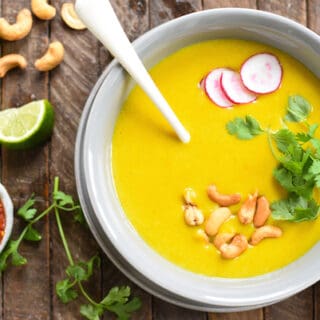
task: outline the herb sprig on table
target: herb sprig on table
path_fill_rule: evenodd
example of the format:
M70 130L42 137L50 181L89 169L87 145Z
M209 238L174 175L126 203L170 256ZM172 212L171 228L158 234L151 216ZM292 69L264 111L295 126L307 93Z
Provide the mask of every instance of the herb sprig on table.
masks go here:
M320 139L315 136L316 132L318 128L318 124L308 124L307 119L312 111L312 107L306 99L298 95L289 97L286 116L282 119L283 127L275 132L268 129L262 129L258 121L249 115L244 118L237 118L227 123L226 128L230 135L235 135L238 139L245 140L249 140L263 133L267 135L271 151L273 155L279 163L278 167L274 169L273 176L277 181L288 193L286 198L275 202L271 204L272 216L275 220L284 220L297 222L313 220L318 217L320 210L320 206L313 198L313 193L315 188L320 188ZM287 127L287 122L294 122L302 124L302 130L299 132L294 132Z
M18 216L22 218L27 224L17 239L9 241L5 249L0 255L0 271L3 272L7 267L9 262L15 266L21 266L27 264L27 259L19 253L19 247L24 240L28 241L37 242L42 239L41 234L35 229L34 225L40 220L50 213L54 214L63 246L70 266L66 267L66 278L56 283L56 294L63 303L67 303L76 299L81 295L88 301L88 304L80 306L80 314L87 319L92 320L99 320L105 311L109 311L117 315L119 320L124 320L129 319L132 313L140 308L141 304L140 300L135 297L130 300L131 291L129 287L113 287L106 296L99 302L94 301L87 292L84 286L84 282L90 280L95 268L100 267L100 258L96 255L86 262L80 261L75 261L70 250L64 231L60 216L61 212L72 213L75 220L79 222L84 222L82 211L80 206L76 205L72 197L59 190L59 177L54 178L54 187L51 205L40 214L35 207L36 202L34 194L27 201L18 211Z

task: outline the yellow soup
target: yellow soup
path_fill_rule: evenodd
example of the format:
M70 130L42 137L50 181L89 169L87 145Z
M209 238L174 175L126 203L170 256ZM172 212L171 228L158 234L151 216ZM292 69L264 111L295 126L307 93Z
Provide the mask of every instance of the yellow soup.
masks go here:
M294 223L273 221L270 217L268 223L279 226L284 233L280 239L266 239L254 247L250 247L238 258L231 260L223 260L214 245L206 245L195 237L199 227L188 227L184 221L182 194L185 187L192 187L197 193L197 204L207 218L216 205L208 199L206 191L209 184L214 183L222 193L240 192L243 199L257 190L271 201L277 200L284 196L284 192L271 175L278 162L272 156L265 134L248 141L239 140L228 134L225 128L227 122L237 117L243 117L249 114L256 118L262 126L277 129L281 127L280 119L284 116L289 95L298 94L309 100L314 107L310 122L314 122L320 119L320 111L318 107L320 99L319 80L300 63L283 52L259 43L240 40L214 40L193 45L177 52L165 59L151 70L152 76L166 98L191 134L191 142L185 145L180 142L152 103L138 86L133 89L122 109L114 131L112 161L115 185L123 208L135 229L150 246L165 258L181 267L194 272L210 276L229 277L246 277L258 275L278 269L300 257L316 243L320 236L320 219L310 222ZM198 84L204 75L214 68L227 67L237 70L248 57L259 52L273 52L279 59L283 68L283 78L281 87L274 93L261 96L253 103L238 106L228 109L219 108L209 100ZM235 215L222 226L221 231L241 232L249 239L254 229L252 225L246 226L241 225ZM235 206L230 209L236 214L239 207Z

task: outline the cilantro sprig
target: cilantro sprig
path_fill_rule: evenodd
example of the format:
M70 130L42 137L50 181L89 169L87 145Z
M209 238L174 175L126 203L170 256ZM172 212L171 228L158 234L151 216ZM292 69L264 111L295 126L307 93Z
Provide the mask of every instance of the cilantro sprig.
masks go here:
M313 198L313 192L315 188L320 188L320 140L315 136L319 125L317 124L308 124L307 119L312 111L312 106L306 99L299 95L289 96L286 116L282 119L283 127L273 133L267 129L262 129L258 121L248 114L245 118L236 118L225 126L230 135L235 135L238 139L247 140L251 139L260 134L267 133L270 147L272 153L279 163L272 174L276 180L287 192L287 198L275 202L271 204L272 215L275 220L284 220L298 222L312 220L316 219L320 212L320 206ZM301 123L306 129L296 133L290 130L285 122L292 122ZM275 144L277 151L274 149Z
M96 255L86 262L82 261L75 262L69 247L64 231L60 216L61 212L68 212L72 213L75 220L81 223L85 222L81 207L75 203L71 195L66 194L59 189L59 177L54 178L54 187L51 205L40 214L35 207L36 201L34 193L17 212L18 216L23 219L27 224L17 239L9 241L5 249L0 255L0 272L4 272L10 262L13 266L21 266L27 264L27 259L19 253L19 248L24 240L28 241L37 242L42 239L40 232L36 230L35 225L36 223L50 213L54 213L59 233L69 264L65 270L66 278L61 280L56 283L56 294L63 303L68 303L76 299L81 295L87 300L87 304L80 306L80 314L85 318L89 320L99 320L106 311L114 313L119 320L126 320L130 318L133 313L141 307L141 303L140 299L135 297L130 300L131 291L128 286L112 288L106 296L99 302L94 301L87 292L83 284L89 281L93 274L95 269L100 267L100 258Z

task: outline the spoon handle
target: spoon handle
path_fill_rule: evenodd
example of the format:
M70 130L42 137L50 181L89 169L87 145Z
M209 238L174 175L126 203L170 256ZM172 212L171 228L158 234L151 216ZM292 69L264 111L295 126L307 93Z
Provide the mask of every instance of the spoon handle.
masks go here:
M77 13L82 21L88 28L103 44L127 71L132 77L141 87L155 104L173 128L182 142L187 143L190 141L190 135L183 126L167 102L162 95L142 63L126 35L109 1L107 0L77 0L75 8Z

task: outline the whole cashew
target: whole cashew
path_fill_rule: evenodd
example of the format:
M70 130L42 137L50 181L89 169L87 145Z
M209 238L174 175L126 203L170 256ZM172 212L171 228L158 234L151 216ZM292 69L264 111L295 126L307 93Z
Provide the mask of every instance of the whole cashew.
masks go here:
M204 221L204 217L202 211L195 206L191 205L186 205L184 208L184 217L186 224L188 224L190 226L194 226L201 225Z
M1 18L0 19L0 38L5 39L3 40L14 41L19 40L25 37L30 33L32 26L33 21L32 20L32 16L30 10L26 9L22 9L18 14L16 19L16 23L12 24L8 23L7 19Z
M36 60L35 65L36 69L40 71L49 71L56 67L57 66L63 61L64 55L64 48L62 44L58 41L51 43L46 53L40 59Z
M253 222L255 227L260 227L264 225L271 213L269 202L264 196L262 196L258 198L257 203L257 207Z
M205 229L206 233L210 236L213 236L217 234L222 224L231 216L231 212L228 208L224 207L220 207L212 212L210 216L205 225Z
M230 242L235 235L234 233L220 233L215 236L213 243L219 251L222 245Z
M39 19L46 20L50 20L55 17L56 13L56 10L52 5L48 4L48 0L31 0L31 7L32 11L36 17L37 16Z
M64 22L71 28L77 30L82 30L86 29L86 27L76 14L73 3L65 3L62 5L61 12L61 16Z
M274 226L268 225L267 226L263 226L255 230L251 238L250 244L255 245L256 245L261 241L266 238L278 238L282 236L282 230L279 228Z
M226 259L233 259L239 256L248 248L248 244L247 240L245 236L241 234L238 234L233 237L232 241L228 244L226 243L221 245L220 248L221 256Z
M20 67L21 69L25 69L27 65L26 59L21 55L17 54L9 54L5 56L4 55L1 59L0 57L0 78L3 78L9 70L14 69L12 68Z
M207 190L208 195L210 199L214 202L215 202L221 206L226 207L239 203L241 199L241 195L238 193L228 195L224 194L220 194L217 190L216 186L214 185L210 185Z
M252 222L253 220L256 209L256 205L257 201L258 193L256 193L252 195L250 194L246 200L242 205L238 213L238 217L241 223L244 224L248 224Z

